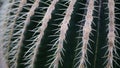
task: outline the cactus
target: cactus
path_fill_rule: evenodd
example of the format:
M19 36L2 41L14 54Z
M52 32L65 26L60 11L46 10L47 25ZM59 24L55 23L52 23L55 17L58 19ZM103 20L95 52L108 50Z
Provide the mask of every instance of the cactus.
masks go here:
M120 40L119 42L120 36L119 38L120 32L120 25L119 20L120 22L120 15L119 17L120 11L120 1L116 0L1 0L0 3L0 57L0 68L120 68L120 56L119 58L120 52Z

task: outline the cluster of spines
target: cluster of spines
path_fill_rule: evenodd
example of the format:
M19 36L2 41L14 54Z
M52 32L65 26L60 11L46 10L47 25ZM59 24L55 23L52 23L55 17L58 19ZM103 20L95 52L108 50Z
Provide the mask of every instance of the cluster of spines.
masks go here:
M17 18L19 18L20 13L24 7L26 0L21 0L19 6L13 10L17 14L13 15L14 18L11 24L12 24L13 30L12 28L11 30L12 36L9 36L12 38L13 36L14 40L13 42L8 44L12 45L16 45L11 49L10 50L10 57L13 56L12 60L10 60L10 63L15 63L12 66L13 67L17 67L18 57L21 50L22 45L23 47L24 34L26 31L26 29L30 22L30 18L34 15L35 9L38 7L40 0L37 0L31 1L35 3L31 4L30 3L31 7L28 12L25 13L26 17L24 20L20 21L21 23L19 23L20 27L23 26L18 32L14 33L14 31L13 29L16 28L15 25L17 21ZM51 3L47 9L46 13L42 13L46 15L43 16L43 19L37 24L41 24L41 26L37 27L35 33L39 33L38 35L34 36L35 38L32 42L32 47L29 47L29 48L25 55L25 60L27 60L26 65L28 65L29 68L34 68L35 63L37 54L41 45L41 41L44 35L44 33L52 16L51 17L53 10L54 12L55 6L59 0L52 0ZM68 8L66 10L63 20L59 26L60 26L60 29L57 29L59 33L57 40L52 46L51 50L56 49L52 59L53 60L50 64L49 68L58 68L60 62L62 65L62 57L61 55L65 53L63 53L64 49L63 44L64 43L68 28L69 22L70 24L71 15L72 15L75 3L78 0L71 0L67 2L70 2ZM94 5L95 0L89 0L86 9L87 11L85 17L82 35L82 45L81 50L79 54L81 53L82 54L78 57L80 58L78 67L81 68L86 68L87 66L86 62L88 62L89 63L87 54L87 50L88 51L92 52L87 48L90 47L91 49L91 46L89 46L89 41L93 41L89 37L93 29L92 30L92 25L94 16L93 15L93 11L95 6ZM106 68L113 68L113 62L117 63L116 62L114 59L115 58L119 58L115 56L114 57L114 53L118 56L117 52L116 51L117 46L115 46L115 43L117 35L116 28L119 29L114 25L116 25L115 22L115 1L113 0L108 0L108 5L109 11L108 15L109 15L108 33L107 37L108 41L108 43L106 47L108 48L106 53L105 56L107 55L106 64ZM15 35L20 35L19 37L15 39ZM11 16L10 20L12 18ZM17 0L16 2L18 2ZM20 24L22 23L22 25ZM10 24L9 26L11 26ZM8 40L10 41L12 40ZM22 16L21 17L22 19ZM15 59L15 62L14 61Z
M15 15L11 16L10 17L10 13L14 11L15 13L17 8L16 9L12 9L12 6L19 2L20 1L13 1L9 2L9 0L7 0L2 3L6 3L2 5L7 7L5 7L4 6L3 11L0 12L5 12L1 14L5 16L1 17L2 18L4 19L1 19L1 23L3 23L2 27L4 27L4 31L2 28L3 32L2 30L3 34L3 36L1 36L3 39L1 43L2 48L1 46L2 50L3 48L4 58L7 59L6 63L7 61L7 65L6 65L7 67L9 63L8 59L9 51L8 53L9 49L10 46L9 45L10 41L12 28L11 28L13 24L12 21L14 21L10 19L15 17L13 16ZM5 9L7 10L4 10ZM3 57L3 56L2 55L2 57Z
M35 39L32 43L35 43L31 46L33 47L29 47L31 48L26 52L26 54L29 53L29 55L25 57L30 58L28 62L26 63L29 63L28 67L33 68L34 67L37 56L38 51L41 43L41 41L44 35L44 33L47 27L48 23L52 16L51 16L53 11L54 11L56 3L60 0L54 0L52 1L51 2L51 3L47 9L47 10L42 20L39 21L41 22L37 23L42 25L36 28L38 28L37 32L36 30L35 33L39 33L39 35L37 35ZM33 50L33 52L30 51Z
M108 49L107 60L106 58L107 62L106 68L113 68L113 52L115 49L115 35L116 37L115 30L115 12L114 7L115 9L115 4L114 0L108 0L109 16L109 21L108 28L109 32L108 30L108 36L107 34L108 38Z
M90 36L92 33L93 28L92 30L92 24L94 24L93 21L94 17L93 14L95 9L94 6L95 8L94 2L96 1L92 0L89 0L87 4L82 4L86 6L88 7L85 7L86 11L86 15L82 14L78 14L84 16L85 16L85 20L81 20L84 21L85 21L83 26L82 33L82 38L81 36L82 40L77 47L81 45L81 49L79 53L76 55L80 55L76 57L78 59L79 57L79 61L75 64L75 68L77 64L78 66L76 67L81 68L86 68L87 67L87 63L89 63L88 57L87 53L88 51L92 53L90 49L88 49L92 47L90 46L89 41L90 41L94 42L90 39ZM81 4L83 3L79 3Z
M28 30L29 31L34 33L31 38L27 39L28 40L24 39L22 40L27 41L30 41L30 43L23 47L27 48L27 50L24 54L23 58L25 58L23 60L27 61L25 62L24 63L25 67L28 68L34 68L36 59L38 57L36 57L38 53L38 48L36 47L39 47L39 41L40 43L42 42L38 39L42 39L42 37L44 34L41 34L41 31L38 30L41 30L41 26L38 26L42 24L42 20L40 19L38 20L40 21L32 20L31 21L30 17L34 16L39 18L44 18L44 13L45 15L46 11L43 10L49 8L47 7L42 7L37 5L44 3L42 4L44 4L48 6L51 4L47 3L48 2L52 2L50 0L44 1L40 0L36 0L32 2L34 2L34 3L31 8L29 12L27 13L29 13L27 21L32 22L33 24L33 22L38 24L34 29L30 30ZM42 11L43 12L39 11L38 13L37 9L41 9ZM40 33L42 36L40 37L39 38ZM46 20L47 19L43 20L46 21ZM45 31L44 29L43 32ZM46 12L48 13L48 11ZM20 41L22 42L24 41ZM27 32L27 29L26 31Z
M24 18L20 16L21 12L25 5L27 5L26 2L27 4L27 0L21 0L19 3L18 7L16 8L18 9L14 8L14 4L13 6L13 10L16 9L16 12L13 13L16 15L10 15L13 16L13 20L12 21L10 20L12 25L11 36L10 42L11 40L12 42L11 41L9 45L10 47L10 52L8 57L10 57L10 62L8 62L12 65L9 67L14 68L15 67L16 68L18 65L18 60L19 54L21 50L21 48L23 44L21 43L24 43L20 41L23 41L23 37L25 37L23 35L25 31L23 28L27 26L25 24L27 23L25 21L26 19L20 21L16 21L18 20L22 18ZM26 15L28 14L26 13L25 13Z
M30 9L26 14L27 14L25 21L23 21L24 25L23 26L22 31L19 42L18 43L18 48L19 46L17 53L18 51L17 56L19 56L20 52L22 51L21 48L23 45L23 41L25 36L24 35L27 30L28 25L29 27L30 22L30 18L34 15L36 8L38 8L40 0L35 0ZM16 60L18 61L18 57L17 58Z
M23 7L26 3L28 1L24 0L20 0L22 1L19 1L19 5L15 5L15 3L12 7L13 9L14 10L16 11L13 13L14 12L10 12L14 14L15 15L10 15L13 16L13 19L9 21L11 21L10 25L11 24L12 24L11 28L12 26L11 31L10 35L11 35L9 46L11 46L9 48L9 52L10 52L8 56L10 58L9 63L11 66L10 65L11 68L14 67L12 68L17 67L17 59L18 55L17 57L18 52L17 54L18 49L18 45L17 44L19 40L19 38L14 36L21 34L20 33L19 29L18 32L12 33L15 32L13 31L18 29L17 28L18 27L16 27L15 26L17 22L17 20L21 11L22 11ZM14 6L18 6L15 8L13 8ZM11 43L11 39L15 39L12 41ZM15 27L16 28L16 29L14 29ZM12 48L12 46L13 46L13 47Z
M63 19L63 20L59 26L60 26L60 29L56 32L59 32L59 36L56 42L52 45L55 45L51 47L54 49L55 48L56 49L54 54L53 55L53 59L52 57L53 60L50 64L49 68L53 67L54 68L58 68L60 62L62 66L63 59L62 58L62 53L64 56L64 52L65 50L63 46L64 42L66 42L65 38L66 40L66 36L68 28L69 23L71 19L71 16L73 12L74 8L74 6L77 0L69 0L71 1L67 1L70 2L68 8L66 10L65 15Z
M104 56L106 59L107 60L103 63L107 66L104 67L109 68L114 68L114 64L112 63L114 63L119 66L119 65L116 61L115 59L119 59L119 56L117 52L117 48L118 49L120 48L115 44L118 43L119 45L119 41L117 41L117 38L120 38L116 35L118 35L118 33L116 29L118 29L120 28L117 28L116 19L118 19L118 20L120 19L115 16L117 13L116 14L115 9L118 10L119 10L115 5L115 3L116 5L115 0L108 0L108 3L104 3L107 4L108 10L109 10L107 14L108 14L108 18L105 19L109 21L107 26L108 26L107 32L108 30L107 39L108 39L107 42L107 46L103 46L108 48L107 49L107 50Z

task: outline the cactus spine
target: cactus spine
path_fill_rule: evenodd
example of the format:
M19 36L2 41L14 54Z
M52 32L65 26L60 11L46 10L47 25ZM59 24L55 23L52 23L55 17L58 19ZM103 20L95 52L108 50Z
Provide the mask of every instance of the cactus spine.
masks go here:
M0 39L0 64L0 68L119 68L119 64L120 46L119 40L120 30L120 26L119 22L120 20L119 16L120 12L120 1L114 0L103 0L105 1L99 0L1 0L0 3Z

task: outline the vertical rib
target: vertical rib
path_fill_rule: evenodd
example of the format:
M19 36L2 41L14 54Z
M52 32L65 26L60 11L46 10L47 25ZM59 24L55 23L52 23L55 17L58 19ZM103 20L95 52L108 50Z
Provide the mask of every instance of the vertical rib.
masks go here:
M7 3L4 5L7 6L3 8L4 10L5 11L1 11L4 13L5 13L5 14L2 20L4 20L2 22L4 23L3 28L4 26L4 31L2 28L3 31L1 32L4 32L4 36L1 36L3 38L4 37L3 42L2 40L3 44L1 45L5 48L2 48L4 55L5 53L4 57L8 60L9 57L13 57L9 54L13 54L13 52L11 53L12 52L8 52L10 48L9 49L10 46L12 35L14 28L14 26L16 22L16 20L19 15L21 10L22 10L23 6L26 2L26 0L17 1L13 1L9 2L10 1L6 0ZM20 1L20 3L19 7L15 8L12 8L12 5L13 7L15 3L19 3ZM10 13L14 10L18 10L17 11L13 11L17 13L10 16ZM11 61L6 61L10 63L14 61L9 60ZM12 17L13 17L13 19L9 18Z
M11 26L12 25L11 31L10 34L10 40L11 40L13 34L15 23L16 25L16 21L19 16L20 12L22 11L23 7L27 2L27 0L21 0L17 11L16 12L13 22L9 25ZM9 42L8 46L11 42L12 41L10 41ZM13 3L13 5L14 5L14 4Z
M18 46L18 49L16 54L15 55L14 59L16 59L15 62L15 68L19 67L18 66L18 62L17 62L19 59L19 55L22 50L21 49L23 45L23 41L25 36L24 37L24 33L25 33L30 22L31 15L32 16L33 16L36 8L39 6L39 1L41 0L35 0L35 1L31 8L29 9L31 10L27 13L27 17L24 22L22 22L20 23L24 23L22 30L22 32L19 38L20 38L20 39L16 46Z
M34 45L30 48L31 50L34 49L34 51L32 52L30 52L29 56L30 54L30 58L32 55L32 57L28 63L30 62L30 63L29 67L32 68L34 68L36 59L37 57L37 53L38 53L41 42L42 39L44 35L44 32L48 25L48 23L52 16L52 13L55 8L56 3L60 0L53 0L51 4L48 8L45 14L43 19L39 22L39 23L43 24L38 28L40 29L40 33L36 39L37 40ZM28 52L30 51L29 49ZM34 42L34 41L33 40L33 42Z
M81 62L79 64L79 68L86 68L87 67L86 62L90 62L88 60L87 52L90 38L89 37L92 30L92 27L91 27L93 19L93 15L94 5L94 0L89 0L87 9L87 13L85 17L85 23L83 27L83 32L82 43L81 54L79 62Z
M109 14L109 18L108 31L108 36L107 34L108 41L108 46L107 44L108 48L107 52L108 50L107 59L107 63L106 68L113 68L113 53L115 46L115 35L116 37L115 32L115 9L114 11L115 7L115 3L114 0L108 0L108 4Z
M63 49L63 44L65 40L67 31L68 29L68 27L71 17L72 14L74 9L74 6L77 0L70 0L70 3L66 11L66 14L60 26L61 26L60 30L60 34L58 39L59 40L54 43L55 46L55 43L57 48L54 54L54 58L55 57L51 64L50 64L49 68L53 68L51 67L55 68L58 68L59 62L63 63L62 62L62 58L61 53L63 53L64 47ZM56 44L57 42L59 44Z

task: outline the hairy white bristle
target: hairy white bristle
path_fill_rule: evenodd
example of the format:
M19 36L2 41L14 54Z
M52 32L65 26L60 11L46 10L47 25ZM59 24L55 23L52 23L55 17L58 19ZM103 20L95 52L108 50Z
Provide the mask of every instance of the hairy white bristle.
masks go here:
M66 35L68 28L68 27L71 17L72 14L74 9L74 6L77 0L70 0L70 3L66 11L65 17L64 18L62 22L61 23L59 32L60 32L59 38L58 39L53 45L57 48L53 56L54 58L52 62L49 67L50 68L54 67L52 68L58 68L59 62L62 64L62 59L61 52L63 54L64 49L63 46L64 40L65 42ZM57 43L57 44L56 45L56 43Z
M22 21L20 22L24 24L23 28L19 30L21 33L20 37L19 37L15 40L17 40L18 42L13 49L15 48L16 49L16 53L14 58L12 59L15 60L13 66L11 66L16 68L18 65L18 63L17 63L19 55L21 51L21 47L23 46L24 34L26 31L28 24L29 26L31 16L33 16L36 8L39 6L39 0L35 0L34 4L32 6L27 14L27 16L25 20L26 21ZM18 10L19 13L21 8L22 10L23 4L20 4L20 6ZM23 0L21 1L24 1L20 3L25 3L27 1ZM17 39L21 39L18 41ZM17 15L18 15L18 14L17 13Z
M0 23L3 23L2 27L4 28L4 30L2 29L2 31L1 32L5 32L3 33L3 36L1 36L3 38L2 42L5 42L3 44L1 43L1 48L2 48L4 55L4 58L8 60L9 55L10 57L13 57L11 55L13 52L12 53L7 51L9 51L9 47L11 46L9 45L11 41L11 38L12 38L12 31L13 31L13 28L12 28L14 25L13 25L14 23L13 20L10 19L10 17L13 17L13 19L15 19L15 17L18 17L19 14L20 13L21 9L23 7L22 4L24 0L20 1L18 3L20 2L20 4L19 7L17 7L17 9L15 8L17 10L18 8L19 12L18 12L18 15L15 16L15 15L10 16L11 11L10 10L12 10L12 7L14 4L17 3L16 1L12 1L10 2L7 0L5 2L3 9L2 9L3 11L0 11L2 13L2 15L4 15L4 17L3 16L1 18L3 18L3 19L1 19L2 21L0 21ZM10 63L14 61L11 60L10 61L7 61L7 63L10 62ZM20 6L22 6L20 9ZM5 8L6 10L4 10ZM17 11L14 11L17 12ZM11 54L10 53L11 53ZM3 57L3 56L2 56ZM5 60L4 60L5 61ZM7 66L7 65L6 65Z
M106 62L107 60L106 64L107 62L106 67L107 68L113 68L113 59L114 61L113 57L114 57L113 53L115 49L115 36L116 38L115 29L115 1L113 0L108 0L108 7L109 13L108 14L109 18L108 31L108 36L107 34L108 41L107 48L108 46L107 53L108 51L107 56Z
M94 4L94 0L89 0L88 5L86 8L87 10L87 12L85 16L85 23L83 27L83 32L82 41L82 45L80 53L81 52L79 63L79 66L77 67L82 68L86 68L87 67L86 62L90 62L88 61L87 50L89 50L88 47L90 38L89 37L91 33L92 29L91 25L92 27L93 17Z
M44 32L48 25L48 23L51 18L52 13L55 8L56 3L60 0L54 0L52 1L51 2L51 3L46 12L43 18L39 23L43 24L38 28L40 34L37 36L35 40L36 40L36 42L34 41L33 40L34 44L27 52L27 53L32 49L34 49L34 51L29 54L31 58L29 62L27 62L31 64L27 67L33 68L34 66L34 62L35 64L37 54L41 43L41 41L44 35Z

